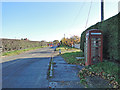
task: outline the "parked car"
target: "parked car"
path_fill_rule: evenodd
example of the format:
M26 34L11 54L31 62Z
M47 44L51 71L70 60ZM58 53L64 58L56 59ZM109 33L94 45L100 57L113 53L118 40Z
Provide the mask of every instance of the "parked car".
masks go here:
M53 47L55 45L53 44L48 44L48 46Z

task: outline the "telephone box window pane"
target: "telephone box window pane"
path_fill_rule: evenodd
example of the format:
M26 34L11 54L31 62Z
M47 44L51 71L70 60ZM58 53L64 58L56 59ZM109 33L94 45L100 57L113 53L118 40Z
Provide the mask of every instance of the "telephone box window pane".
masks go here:
M91 43L92 48L93 47L97 47L101 46L101 41L100 40L102 39L98 38L92 38Z
M101 47L100 49L101 43L101 38L97 38L95 37L91 39L91 59L93 64L94 64L100 61L100 53Z

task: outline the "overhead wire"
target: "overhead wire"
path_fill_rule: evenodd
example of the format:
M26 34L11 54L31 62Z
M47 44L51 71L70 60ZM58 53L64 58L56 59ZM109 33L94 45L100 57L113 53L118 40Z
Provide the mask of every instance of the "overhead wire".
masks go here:
M89 9L88 16L86 22L85 28L86 28L88 23L89 17L91 10L92 4L92 0L91 1L91 3Z
M75 17L72 24L71 23L71 27L74 25L78 17L79 15L80 17L81 11L85 5L85 1L81 6L78 13Z
M80 16L82 10L85 5L85 2L83 2L80 8L79 9L79 10L76 16L75 16L73 21L69 27L70 28L72 28L73 27L75 23L78 18L78 16Z
M85 4L85 1L81 6L78 13L75 18L74 21L76 21L78 17L79 15L80 17L81 11L83 8Z

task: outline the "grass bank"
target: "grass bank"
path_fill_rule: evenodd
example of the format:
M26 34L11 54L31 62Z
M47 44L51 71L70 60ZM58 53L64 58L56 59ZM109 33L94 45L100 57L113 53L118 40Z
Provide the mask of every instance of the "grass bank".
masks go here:
M119 67L120 69L119 65L113 62L107 61L108 60L104 60L102 61L104 62L93 65L89 66L85 66L82 70L80 70L79 74L78 74L80 78L80 82L86 86L87 88L88 86L86 80L86 76L90 76L95 77L93 76L98 76L104 79L109 81L109 85L110 84L114 87L112 88L116 88L120 87L120 83L119 85L120 80L118 75ZM83 65L81 66L85 65L85 60L83 59L76 59L76 57L82 57L84 56L82 51L78 51L80 52L72 52L61 54L61 55L67 63L72 64Z
M41 47L36 47L25 49L12 51L2 53L2 56L8 56L17 55L24 52L37 49L42 48L47 46L39 46Z
M76 50L81 50L79 49L78 49L66 46L61 45L61 46L56 48L56 51L60 51L58 50L61 49L61 51L65 51Z
M87 76L92 76L90 77L98 76L104 79L109 81L109 86L110 84L114 87L112 88L116 88L120 87L119 81L120 82L118 74L119 68L119 66L115 63L107 61L104 61L104 62L89 66L85 66L85 69L84 67L81 71L80 69L79 76L80 77L82 84L83 82L85 86L87 86L86 77Z
M61 55L66 61L67 63L72 64L76 64L80 65L85 64L85 63L84 59L78 59L77 61L76 57L83 57L84 56L82 52L80 51L76 51L78 52L71 52L65 53Z

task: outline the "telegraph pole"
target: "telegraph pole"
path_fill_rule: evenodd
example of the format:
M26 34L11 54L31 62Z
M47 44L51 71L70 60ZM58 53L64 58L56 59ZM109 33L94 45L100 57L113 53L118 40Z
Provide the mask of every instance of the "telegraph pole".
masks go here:
M120 0L118 3L118 14L120 11Z
M105 20L104 19L104 0L101 0L101 21Z

